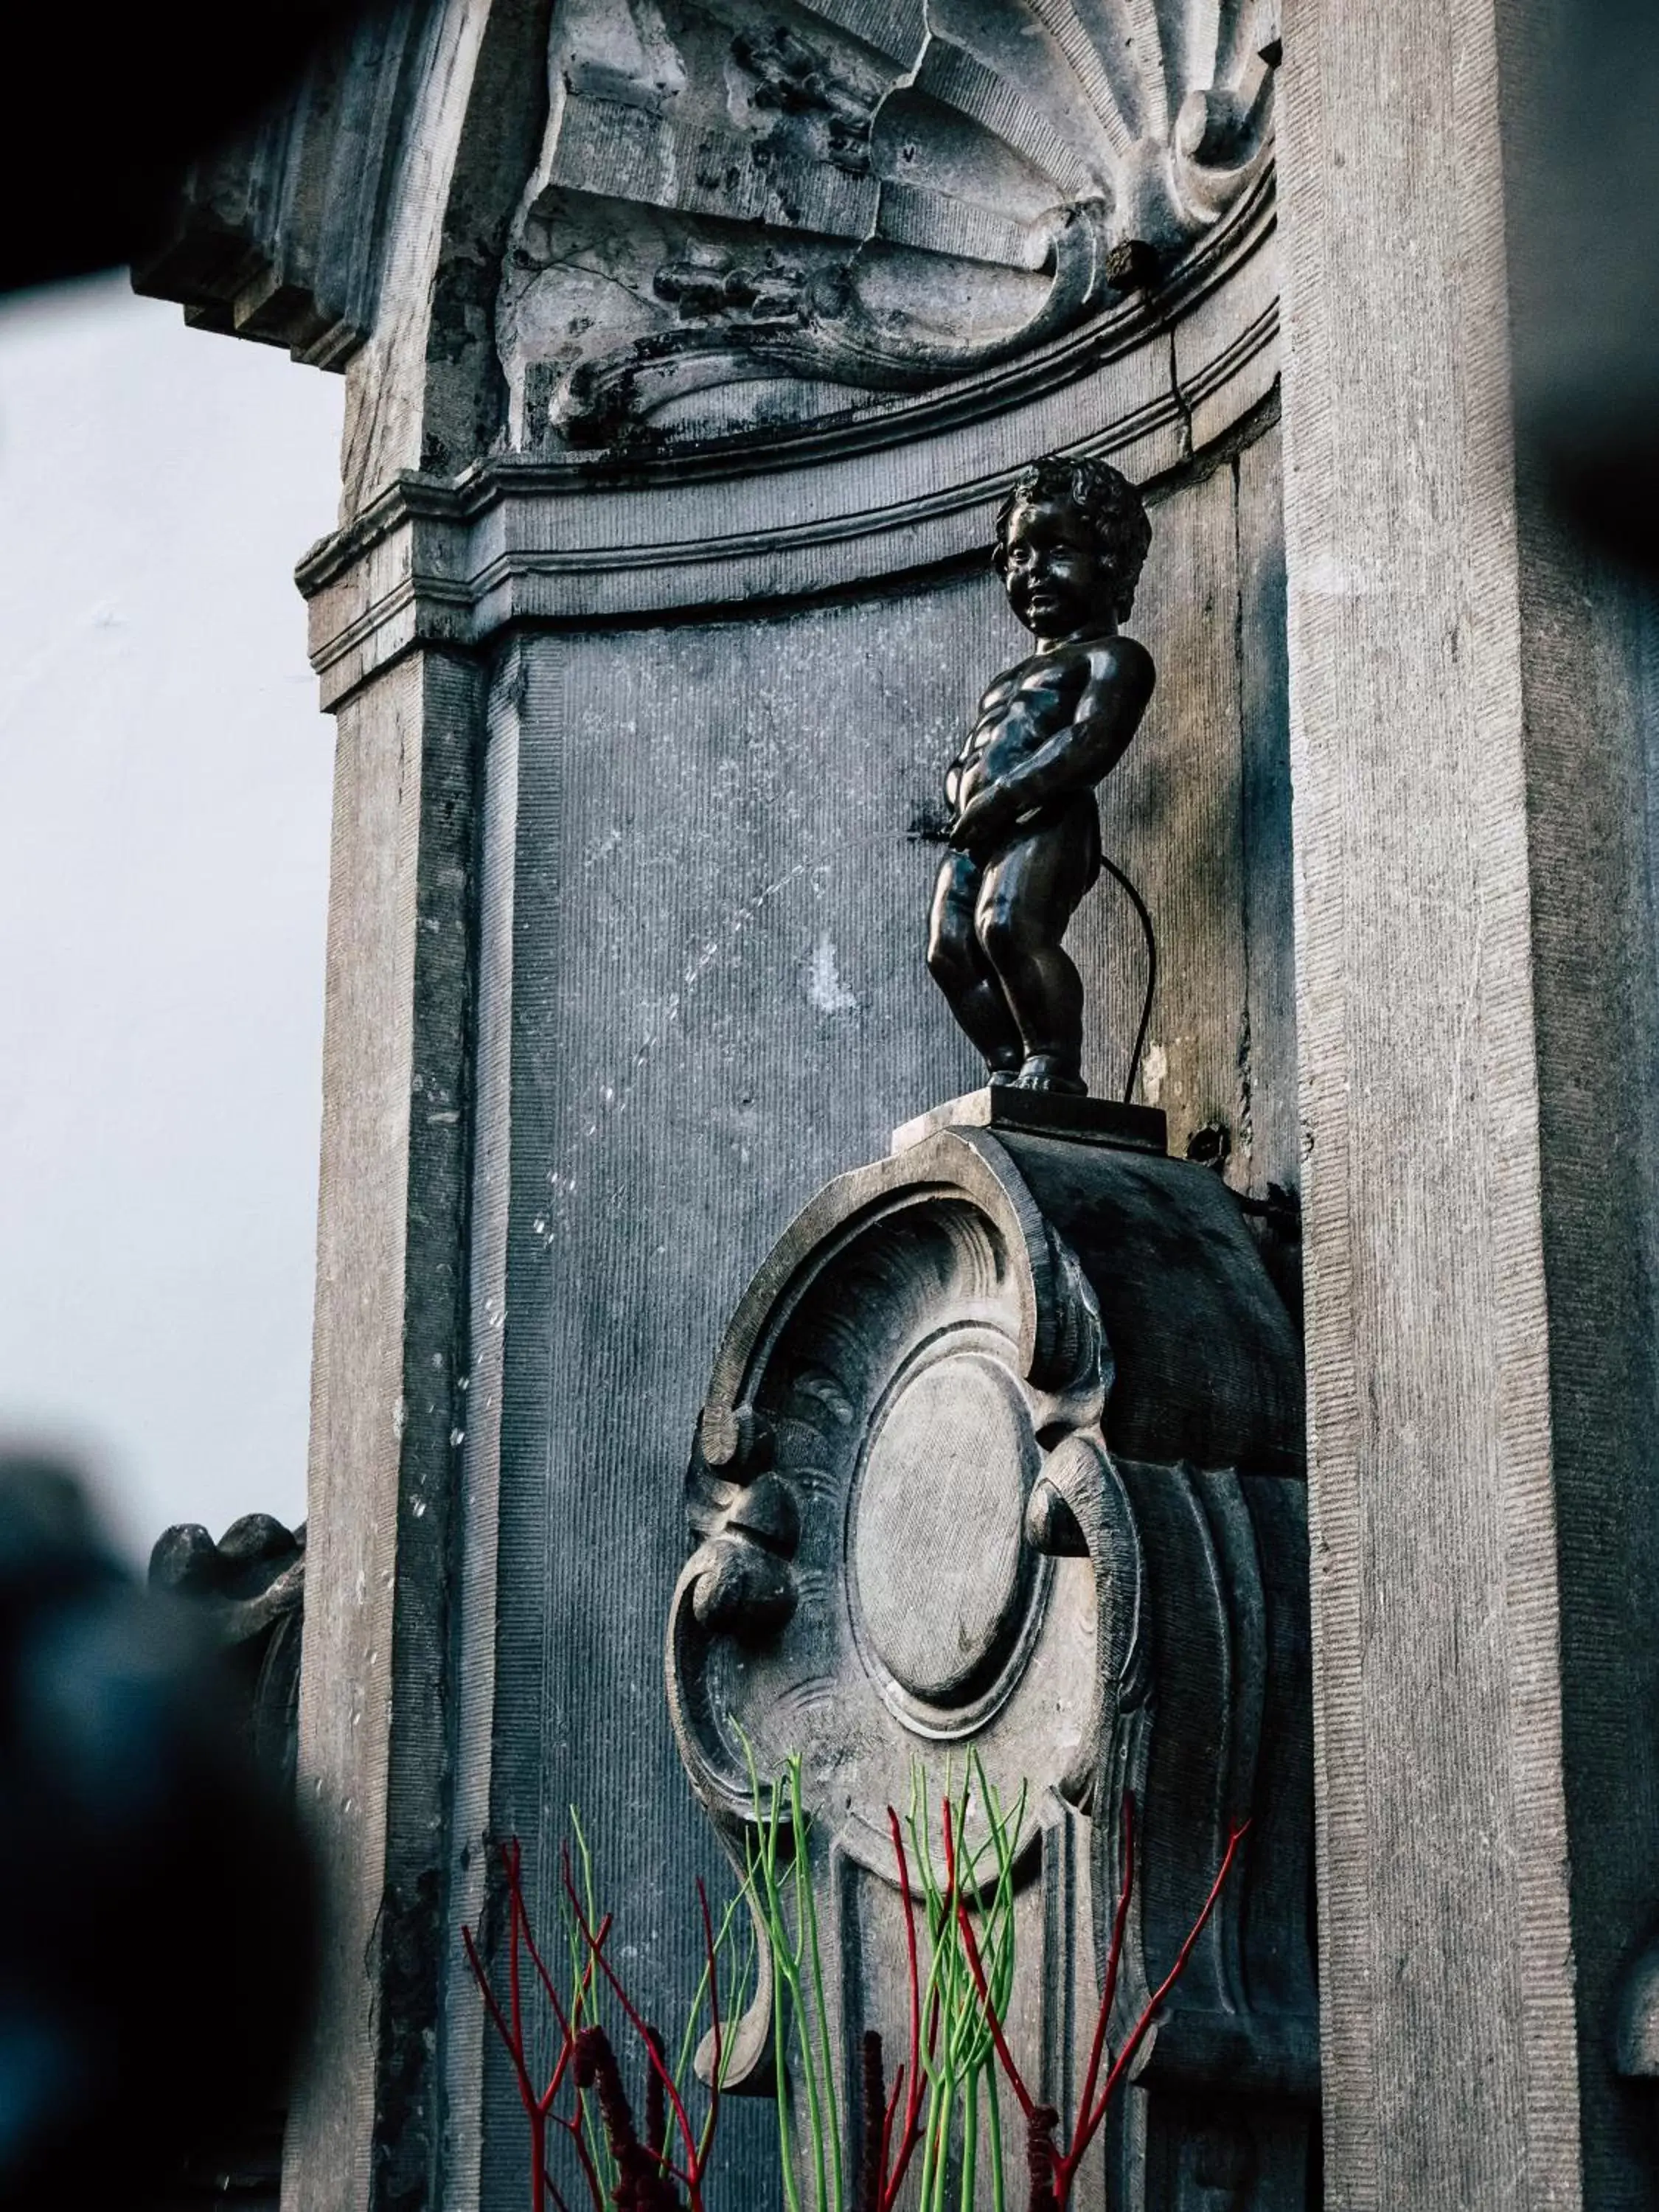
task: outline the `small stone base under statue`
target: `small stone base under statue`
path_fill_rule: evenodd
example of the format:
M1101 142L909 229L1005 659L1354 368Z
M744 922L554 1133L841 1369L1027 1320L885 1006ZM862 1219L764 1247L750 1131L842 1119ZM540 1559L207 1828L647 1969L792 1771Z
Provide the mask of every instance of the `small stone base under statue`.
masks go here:
M1167 1152L1167 1119L1161 1109L1014 1085L988 1085L963 1095L900 1126L893 1133L891 1150L895 1154L944 1129L982 1129L992 1133L1049 1136L1069 1141L1164 1155Z

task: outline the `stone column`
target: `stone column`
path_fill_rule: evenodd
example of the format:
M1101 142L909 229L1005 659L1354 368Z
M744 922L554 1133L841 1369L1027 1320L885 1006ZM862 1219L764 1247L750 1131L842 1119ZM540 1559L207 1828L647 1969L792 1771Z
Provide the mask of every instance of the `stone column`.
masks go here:
M1620 1976L1659 1895L1652 1387L1653 941L1643 815L1644 730L1640 611L1556 534L1514 467L1508 339L1528 10L1304 0L1286 15L1279 168L1285 269L1285 500L1304 1145L1328 2201L1336 2208L1626 2206L1655 2202L1639 2092L1614 2080L1611 2043Z
M288 2131L283 2201L301 2212L341 2205L413 2205L428 2202L438 2136L432 2050L447 1933L443 1914L450 1731L450 1524L457 1439L465 1422L465 1255L476 673L469 662L436 653L406 655L339 708L331 895L309 1512L309 1557L300 1716L301 1797L331 1877L332 1909L318 2032Z

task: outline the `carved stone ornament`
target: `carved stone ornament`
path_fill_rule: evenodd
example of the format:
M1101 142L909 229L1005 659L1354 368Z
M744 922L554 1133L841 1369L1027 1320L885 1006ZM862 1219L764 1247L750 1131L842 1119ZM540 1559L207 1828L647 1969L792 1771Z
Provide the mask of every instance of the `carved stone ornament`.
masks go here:
M200 1524L177 1524L165 1530L153 1548L149 1568L149 1585L200 1607L223 1652L241 1705L249 1742L265 1770L292 1789L297 1752L299 1676L306 1561L306 1525L290 1530L268 1514L252 1513L235 1520L216 1543Z
M1097 456L1143 485L1212 448L1269 401L1278 374L1278 283L1272 141L1279 0L409 0L353 19L282 106L193 171L134 277L140 289L183 301L190 318L349 372L341 526L300 565L325 704L332 708L417 642L475 651L509 627L599 623L824 597L980 559L1018 468L1045 452Z
M688 1481L693 1550L673 1596L666 1664L678 1741L698 1795L739 1866L752 1829L745 1744L765 1773L802 1754L810 1852L844 2085L855 2081L858 2037L870 2025L902 2048L902 1921L884 1808L907 1806L916 1760L939 1783L974 1750L1009 1799L1029 1783L1035 1817L1021 1869L1012 2040L1047 2100L1069 2112L1085 2068L1121 1843L1117 1813L1127 1788L1140 1806L1141 1873L1113 2029L1121 2038L1191 1925L1236 1820L1253 1818L1242 1862L1135 2071L1133 2088L1080 2181L1086 2201L1165 2207L1304 2207L1319 2063L1309 1908L1311 1808L1300 1360L1291 1328L1227 1189L1212 1173L1144 1147L1156 1115L1058 1102L1084 1136L1049 1133L1025 1093L991 1091L921 1123L890 1158L832 1182L792 1225L738 1307L716 1363ZM770 2087L769 1981L736 2031L737 2087Z
M1269 166L1277 0L567 0L553 20L549 118L540 157L513 227L497 305L497 338L512 398L514 444L614 444L628 435L709 437L835 416L884 394L922 392L1019 359L1096 316L1134 313L1137 298L1209 241Z

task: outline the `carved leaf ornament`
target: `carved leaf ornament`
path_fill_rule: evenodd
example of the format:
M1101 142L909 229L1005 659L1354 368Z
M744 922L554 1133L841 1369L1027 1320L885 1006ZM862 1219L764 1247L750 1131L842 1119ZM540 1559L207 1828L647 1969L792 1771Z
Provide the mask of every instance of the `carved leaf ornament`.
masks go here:
M1098 315L1134 311L1136 303L1248 198L1269 166L1277 0L831 0L756 8L751 0L570 0L555 13L547 133L514 227L497 306L497 340L512 398L515 443L612 444L633 436L717 436L839 414L883 394L921 392L997 367Z

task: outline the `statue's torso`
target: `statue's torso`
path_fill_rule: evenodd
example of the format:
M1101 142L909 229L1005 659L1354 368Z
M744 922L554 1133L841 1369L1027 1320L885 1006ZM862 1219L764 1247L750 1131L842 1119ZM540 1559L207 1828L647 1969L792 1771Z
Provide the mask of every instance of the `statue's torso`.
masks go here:
M975 794L1040 749L1071 717L1086 676L1086 654L1067 651L1041 653L999 676L983 695L976 723L946 775L945 796L957 814Z

